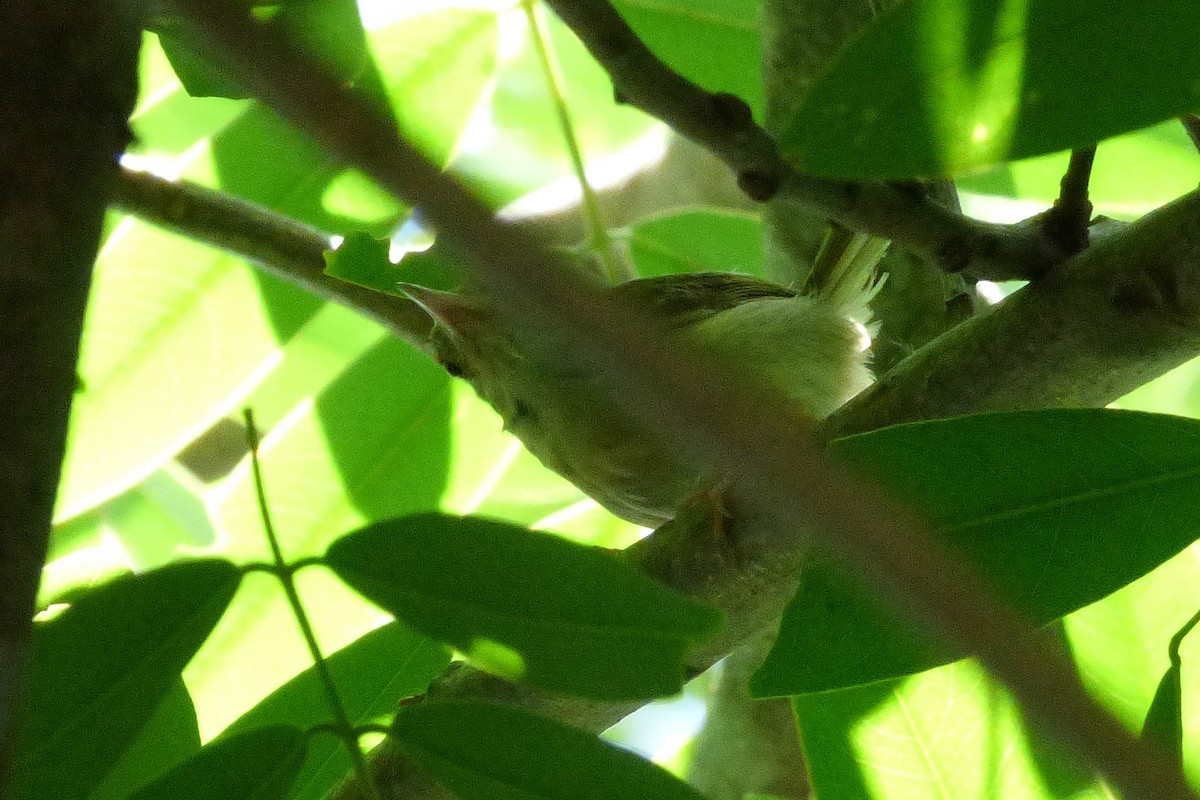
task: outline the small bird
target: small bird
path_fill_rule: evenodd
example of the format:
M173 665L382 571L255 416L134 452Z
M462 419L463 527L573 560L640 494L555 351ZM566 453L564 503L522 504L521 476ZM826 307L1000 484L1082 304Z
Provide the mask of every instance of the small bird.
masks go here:
M586 368L563 362L549 332L510 324L483 299L407 285L403 290L435 319L431 343L438 359L451 375L466 379L501 416L505 424L546 467L562 475L611 512L638 525L656 527L674 517L685 501L721 481L699 473L670 446L626 411ZM877 285L854 262L871 261L871 273L883 250L877 248L839 269L820 288L803 292L742 274L705 272L636 279L610 288L614 298L661 321L670 334L719 364L734 364L774 386L810 415L823 418L871 382L861 328L848 315L863 312Z

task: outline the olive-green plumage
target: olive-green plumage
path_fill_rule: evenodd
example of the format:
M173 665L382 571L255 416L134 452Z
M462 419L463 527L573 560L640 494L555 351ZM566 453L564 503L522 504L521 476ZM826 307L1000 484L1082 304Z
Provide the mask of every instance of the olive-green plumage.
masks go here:
M407 291L437 319L432 341L440 360L452 374L463 377L499 412L506 426L549 468L563 475L616 515L642 525L656 526L673 517L685 499L714 482L714 476L700 475L672 449L625 411L604 386L580 366L563 363L547 331L510 329L483 301L412 287ZM792 289L747 276L722 273L698 273L636 280L611 288L616 298L662 321L669 331L719 364L734 364L774 386L810 415L825 416L870 382L859 331L848 317L846 304L798 294Z

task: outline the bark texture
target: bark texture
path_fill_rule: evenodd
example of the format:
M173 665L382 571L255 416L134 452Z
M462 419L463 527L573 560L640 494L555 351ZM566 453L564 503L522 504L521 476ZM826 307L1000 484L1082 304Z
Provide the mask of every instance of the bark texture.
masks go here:
M30 656L31 619L48 537L72 397L76 389L76 360L86 300L107 197L129 135L126 122L135 100L137 56L140 32L119 0L78 3L62 0L6 0L0 7L0 230L0 796L4 796L15 751L21 681Z

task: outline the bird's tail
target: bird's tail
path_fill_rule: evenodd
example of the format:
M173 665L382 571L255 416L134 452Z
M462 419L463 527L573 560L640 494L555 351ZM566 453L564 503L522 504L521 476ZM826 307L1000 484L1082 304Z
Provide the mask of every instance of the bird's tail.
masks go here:
M880 290L886 277L877 274L876 268L888 249L889 241L875 236L851 231L835 223L830 226L801 293L815 298L850 318L871 328L870 302Z

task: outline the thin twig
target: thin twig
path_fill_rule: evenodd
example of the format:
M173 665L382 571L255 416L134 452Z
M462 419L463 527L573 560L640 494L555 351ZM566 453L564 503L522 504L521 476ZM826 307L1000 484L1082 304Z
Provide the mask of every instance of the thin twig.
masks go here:
M565 93L565 82L559 66L543 11L538 0L523 0L522 4L528 21L532 38L541 63L568 153L580 187L583 211L589 227L588 244L604 266L609 282L618 283L634 278L628 266L619 256L609 234L597 195L588 178L581 145L578 140Z
M423 209L443 238L460 250L475 278L493 288L499 311L520 318L532 317L561 334L564 350L594 371L641 421L689 454L705 469L737 476L730 492L748 508L757 508L776 533L810 531L831 548L882 597L977 656L1011 690L1024 709L1074 747L1132 798L1196 798L1180 774L1097 705L1082 687L1069 659L995 601L966 563L934 547L926 526L864 479L828 459L802 419L773 410L787 407L782 399L671 345L654 323L613 302L607 295L577 279L560 261L519 228L503 225L461 185L439 171L397 134L387 116L329 76L293 46L250 22L243 7L229 0L191 0L181 7L207 39L207 56L227 65L254 93L336 155L358 167L384 187Z
M781 199L854 230L884 237L952 272L963 272L975 278L1005 279L1037 277L1067 256L1034 227L985 224L933 203L921 194L905 192L883 183L854 184L800 174L782 159L773 138L755 122L746 103L732 95L708 92L672 70L647 48L607 0L546 0L611 76L617 100L630 104L665 122L679 133L704 145L733 169L743 190L756 201Z
M1054 241L1064 253L1078 253L1087 247L1089 242L1089 229L1093 208L1089 198L1089 185L1096 149L1095 145L1072 151L1067 169L1061 180L1059 197L1051 209L1035 218L1047 237Z
M1070 156L1068 167L1060 183L1060 194L1056 204L1065 207L1087 207L1090 216L1091 204L1089 198L1089 185L1092 169L1097 148L1094 146L1073 150Z
M383 325L393 333L421 346L425 346L430 324L429 316L411 301L374 291L330 277L324 273L324 253L332 247L328 234L263 207L192 183L166 180L148 173L121 168L111 202L114 207L180 234L250 260L265 270L316 295L348 306Z
M358 740L356 730L344 703L327 661L323 654L295 583L293 571L289 567L273 524L269 509L259 456L259 436L252 411L248 406L243 412L254 486L264 531L272 554L275 575L280 582L325 693L327 703L336 723L334 727L344 744L358 778L367 795L367 800L382 800Z

